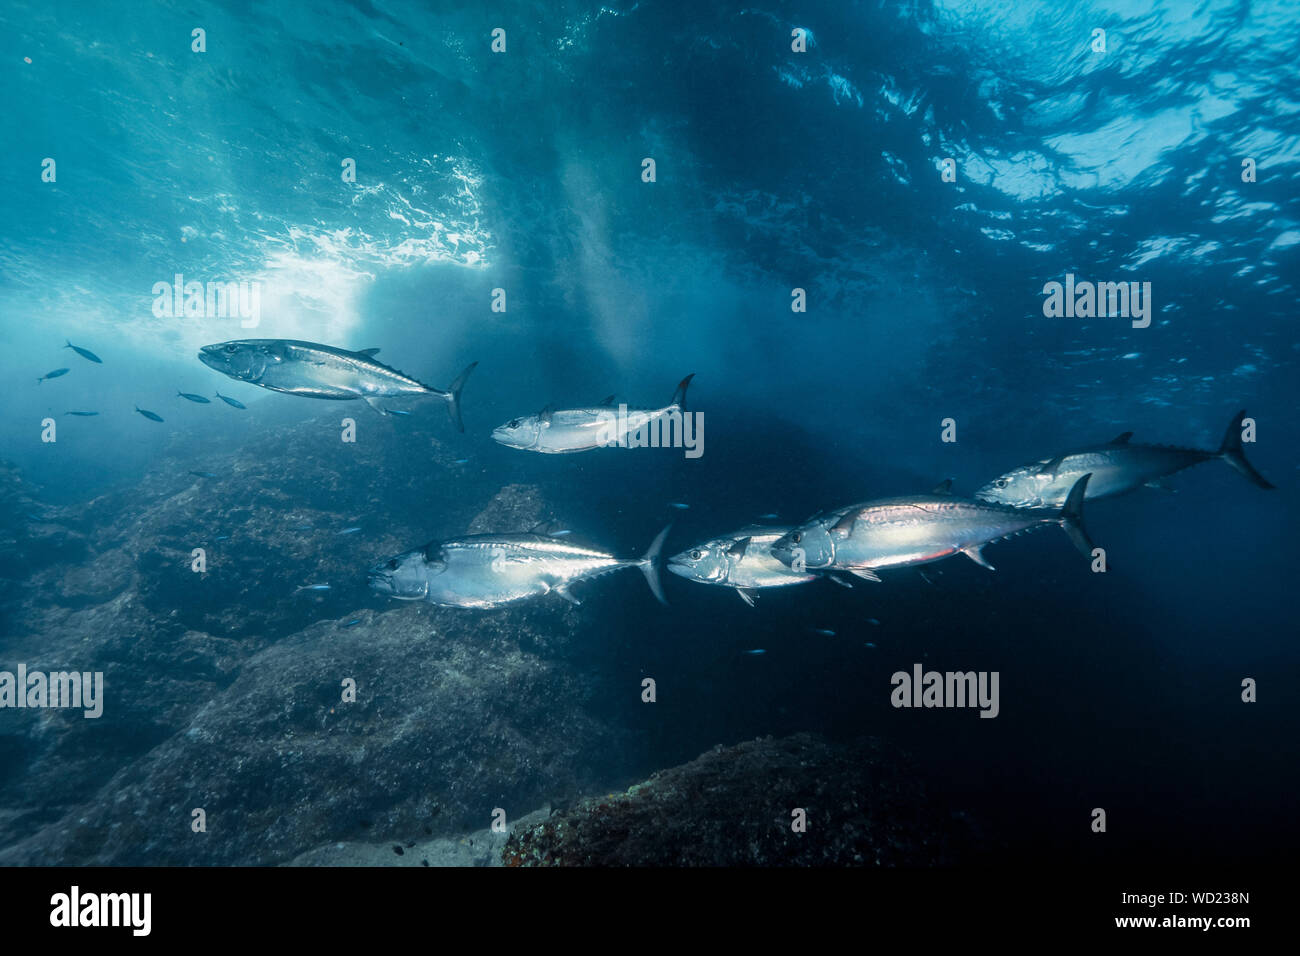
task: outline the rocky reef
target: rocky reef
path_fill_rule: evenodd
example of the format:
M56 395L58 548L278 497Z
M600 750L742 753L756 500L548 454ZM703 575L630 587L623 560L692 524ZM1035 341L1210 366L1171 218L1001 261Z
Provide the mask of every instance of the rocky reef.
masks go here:
M339 443L336 411L290 423L253 419L241 436L180 440L139 483L80 504L48 505L15 469L0 466L0 668L104 673L104 714L95 720L68 709L0 710L0 864L180 865L243 864L539 865L930 864L959 857L964 827L928 806L904 759L878 742L845 745L802 734L719 748L613 796L595 797L720 740L738 740L707 681L751 687L714 640L701 655L691 618L670 617L633 575L591 586L581 607L546 599L483 613L391 601L367 589L365 568L441 533L515 531L585 512L595 484L578 486L559 468L530 484L510 480L510 460L467 468L464 445L445 446L442 419L374 419L356 446ZM647 666L670 679L673 701L648 712L638 697ZM651 514L609 536L635 540L661 519ZM647 658L680 629L680 658ZM807 811L806 833L789 828L795 807ZM500 810L509 822L508 834L487 829Z
M685 765L662 771L623 793L585 799L539 822L515 828L501 853L507 866L925 866L969 862L979 841L967 818L933 807L902 753L872 738L842 746L802 732L782 739L764 738L729 747L717 747Z
M173 457L137 485L78 506L47 507L11 468L0 473L6 549L0 604L0 667L104 672L104 716L66 710L7 710L0 714L0 864L208 864L285 862L326 840L395 839L459 833L484 825L498 805L518 815L561 794L597 789L623 753L620 730L587 713L591 676L559 652L578 627L577 610L559 600L480 614L388 601L366 589L364 570L374 560L420 543L431 527L510 531L553 517L536 486L456 483L450 453L409 423L379 423L390 435L340 452L327 415L319 424L267 426L252 442L203 456L203 475L185 457ZM421 448L420 469L384 467L386 457ZM344 681L356 682L356 702L343 701ZM194 570L194 548L206 552L206 570ZM202 809L206 831L193 830L194 810ZM324 593L297 589L318 582L332 585Z

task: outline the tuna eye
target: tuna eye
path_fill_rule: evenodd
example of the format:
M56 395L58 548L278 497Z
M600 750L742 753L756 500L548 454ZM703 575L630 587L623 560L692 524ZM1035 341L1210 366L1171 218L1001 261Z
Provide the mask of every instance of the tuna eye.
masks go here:
M397 559L390 559L386 566L391 570L396 570L399 565Z
M792 536L793 543L798 544L802 541L802 536L800 532L795 532Z
M995 486L999 488L1005 488L1007 484L1007 479L999 479L995 482Z
M236 347L232 345L228 345L225 349L226 353L233 354L237 351Z
M689 554L693 560L699 560L702 556L702 552L698 550L694 550Z
M515 419L508 423L508 428L513 429L517 429L520 425L520 419Z

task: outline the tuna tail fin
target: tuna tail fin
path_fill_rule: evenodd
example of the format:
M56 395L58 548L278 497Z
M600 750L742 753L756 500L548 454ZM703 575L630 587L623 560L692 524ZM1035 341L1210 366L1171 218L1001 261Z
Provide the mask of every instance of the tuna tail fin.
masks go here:
M689 385L693 378L695 373L691 373L684 378L677 386L669 406L677 406L682 412L686 412L686 392Z
M663 591L659 575L659 564L664 542L672 526L671 524L659 532L644 555L638 562L638 566L644 575L653 594L661 604L668 605L667 601Z
M448 410L449 416L460 432L465 432L460 409L461 392L468 378L479 362L475 361L470 364L451 384L448 389Z
M1244 454L1242 443L1242 424L1247 412L1242 409L1234 418L1228 427L1219 450L1219 455L1231 466L1259 487L1265 489L1275 489L1274 485L1269 482L1249 463Z
M1082 522L1084 501L1088 482L1092 475L1088 473L1083 476L1074 484L1060 513L1060 520L1063 528L1077 549L1086 557L1092 559L1094 547Z

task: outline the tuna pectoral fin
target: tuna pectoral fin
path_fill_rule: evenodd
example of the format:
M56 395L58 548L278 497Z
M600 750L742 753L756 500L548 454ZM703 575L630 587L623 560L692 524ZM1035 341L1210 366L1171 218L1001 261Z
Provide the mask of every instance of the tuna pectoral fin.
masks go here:
M851 568L847 570L852 574L860 578L874 582L880 583L882 579L873 570L866 568Z
M384 407L380 398L372 396L361 395L361 397L366 404L383 416L389 414Z
M751 607L756 607L756 594L753 590L744 588L737 588L736 591L740 598Z
M471 363L450 385L447 392L448 410L449 416L460 432L465 432L460 409L461 393L468 378L477 366L478 361Z
M1091 472L1083 476L1074 484L1060 513L1060 520L1063 528L1078 550L1087 558L1092 559L1094 547L1082 522L1083 515L1082 511L1088 482L1091 477Z
M1242 425L1247 413L1243 410L1236 415L1226 431L1219 453L1226 462L1259 487L1266 489L1275 489L1274 485L1267 481L1245 458L1242 445Z
M669 525L662 530L653 541L647 551L639 561L638 566L646 578L649 587L658 601L664 605L668 605L659 576L659 564L664 542L673 525Z
M989 570L996 570L994 566L983 556L980 544L966 548L960 550L975 563Z

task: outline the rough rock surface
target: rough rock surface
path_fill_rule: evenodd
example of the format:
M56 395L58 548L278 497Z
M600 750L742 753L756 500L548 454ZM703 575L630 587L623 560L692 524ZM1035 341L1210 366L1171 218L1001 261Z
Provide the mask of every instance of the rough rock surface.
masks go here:
M544 804L559 792L591 791L623 751L618 731L586 712L593 682L559 651L583 622L572 607L558 600L480 614L387 600L367 590L364 571L372 562L453 529L516 531L553 517L537 487L458 481L455 464L431 434L442 425L375 419L356 446L341 447L331 410L317 421L267 426L227 452L205 450L201 468L219 477L191 476L192 459L173 457L135 486L78 506L46 507L12 469L1 469L0 669L104 671L105 714L95 721L69 710L7 710L0 719L0 864L187 864L284 862L327 840L399 840L464 832L482 824L499 805L513 816ZM206 548L207 571L192 571L192 548ZM356 680L357 702L342 703L342 681ZM206 811L207 832L190 829L195 808ZM333 586L326 593L296 590L316 582ZM400 456L422 467L392 467Z
M513 866L712 866L789 865L923 866L958 862L970 856L975 842L970 825L963 818L932 808L901 754L871 738L849 746L833 744L807 733L779 739L763 738L730 747L717 747L685 765L662 771L624 793L585 799L541 822L515 829L503 850L503 863ZM806 830L797 833L792 826L796 807L806 812Z

